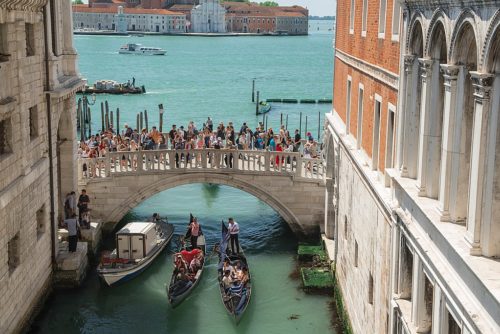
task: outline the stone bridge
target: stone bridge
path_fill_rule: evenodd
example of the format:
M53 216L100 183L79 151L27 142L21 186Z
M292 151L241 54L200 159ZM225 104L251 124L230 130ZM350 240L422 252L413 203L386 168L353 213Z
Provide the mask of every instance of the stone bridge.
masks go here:
M300 153L259 151L255 150L227 150L204 149L200 150L145 150L108 153L104 158L78 158L79 182L79 189L86 189L91 199L92 216L108 223L117 223L129 211L141 202L158 193L177 186L193 183L207 183L228 185L242 190L255 196L270 206L282 216L296 234L308 235L323 229L325 209L325 167L322 159L303 158Z

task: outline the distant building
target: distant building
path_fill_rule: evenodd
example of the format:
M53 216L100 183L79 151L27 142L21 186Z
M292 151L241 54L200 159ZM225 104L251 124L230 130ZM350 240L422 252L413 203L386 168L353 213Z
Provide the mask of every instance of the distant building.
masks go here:
M255 3L229 2L224 2L224 6L226 10L226 31L240 33L281 33L291 35L307 35L308 31L308 10L300 6L282 7L277 7L261 6Z
M200 0L200 4L194 7L191 11L191 32L210 33L222 33L226 32L225 25L225 15L226 11L223 6L219 5L219 0Z
M109 30L118 31L122 31L126 21L126 31L132 31L166 33L180 33L186 31L186 19L184 14L163 9L124 8L122 6L116 7L89 7L85 5L75 5L73 8L73 29L80 29ZM120 7L123 12L118 12ZM121 29L119 29L119 21Z

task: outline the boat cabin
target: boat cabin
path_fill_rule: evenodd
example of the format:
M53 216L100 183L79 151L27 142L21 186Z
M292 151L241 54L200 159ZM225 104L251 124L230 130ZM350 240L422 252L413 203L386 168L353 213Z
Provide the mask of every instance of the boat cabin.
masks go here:
M133 222L126 225L116 233L116 249L118 258L134 260L141 259L147 256L154 248L157 244L156 223L138 222Z

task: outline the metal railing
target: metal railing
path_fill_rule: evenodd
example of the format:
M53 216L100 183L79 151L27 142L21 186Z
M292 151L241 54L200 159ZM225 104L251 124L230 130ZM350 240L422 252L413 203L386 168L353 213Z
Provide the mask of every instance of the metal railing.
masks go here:
M114 176L147 173L177 173L181 171L197 171L216 170L226 173L257 173L283 175L309 179L316 179L320 180L324 178L325 168L323 160L319 158L303 158L299 152L281 152L257 150L202 149L184 150L146 150L113 152L107 153L105 157L91 158L78 157L79 180L108 178Z

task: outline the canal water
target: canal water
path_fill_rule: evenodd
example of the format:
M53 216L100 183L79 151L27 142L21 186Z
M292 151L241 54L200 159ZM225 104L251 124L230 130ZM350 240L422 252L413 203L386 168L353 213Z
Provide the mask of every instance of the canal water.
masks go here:
M295 278L295 256L298 241L280 216L267 205L253 196L232 187L206 184L191 184L167 190L146 200L133 210L120 222L121 226L131 221L144 220L156 211L175 225L176 234L184 234L190 211L200 219L209 247L219 240L220 221L231 216L241 225L240 241L248 256L254 289L249 308L238 326L232 323L221 302L217 286L215 257L209 262L202 281L189 298L173 311L168 305L165 286L172 272L172 253L176 247L176 238L147 271L131 281L113 288L101 285L93 269L80 289L54 292L31 330L36 333L248 333L334 333L331 323L330 297L305 294L300 288L300 281ZM245 120L254 126L260 118L255 117L251 97L251 79L256 78L257 86L264 98L332 98L332 67L333 59L331 21L311 21L311 35L302 37L238 37L216 38L178 37L103 37L75 36L75 45L80 55L79 62L81 73L91 81L104 78L125 81L134 76L137 84L145 84L148 94L140 96L105 96L112 108L121 108L121 123L135 124L136 113L146 108L150 112L150 125L158 124L156 104L163 103L167 114L165 124L185 124L191 119L200 125L209 115L216 121L232 121L237 125ZM280 113L289 116L289 127L298 126L300 111L304 115L302 130L307 116L310 129L316 136L318 111L322 115L330 109L329 105L298 105L274 105L267 121L279 127ZM145 45L165 48L168 52L166 57L146 57L119 55L115 52L121 44L137 41ZM104 248L113 248L112 236L105 239ZM94 130L99 126L100 119L94 118ZM93 116L101 113L94 107Z

